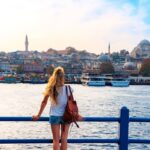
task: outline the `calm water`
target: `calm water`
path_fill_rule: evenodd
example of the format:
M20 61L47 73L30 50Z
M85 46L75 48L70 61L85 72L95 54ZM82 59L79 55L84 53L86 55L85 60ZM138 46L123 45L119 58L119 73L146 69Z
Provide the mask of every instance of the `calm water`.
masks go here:
M74 95L77 101L80 109L80 113L84 116L110 116L115 117L119 116L119 111L122 106L127 106L130 110L130 116L146 117L150 117L150 86L132 86L125 88L107 87L90 87L79 85L71 85L74 91ZM44 91L46 84L39 85L23 84L0 84L0 116L31 116L37 113L39 109L41 101L43 97L42 92ZM0 138L19 138L52 138L50 127L48 122L0 122ZM71 131L68 138L118 138L118 123L92 123L82 122L79 129L73 126ZM146 123L130 123L130 138L144 138L150 139L150 124ZM69 150L116 150L118 149L117 145L113 144L69 144ZM36 150L40 149L45 150L51 150L51 144L25 144L15 145L11 144L9 145L0 145L0 150L29 150L27 149ZM150 145L144 145L140 144L138 145L132 144L128 146L130 150L150 150ZM48 116L49 112L50 104L49 102L42 115L43 116Z

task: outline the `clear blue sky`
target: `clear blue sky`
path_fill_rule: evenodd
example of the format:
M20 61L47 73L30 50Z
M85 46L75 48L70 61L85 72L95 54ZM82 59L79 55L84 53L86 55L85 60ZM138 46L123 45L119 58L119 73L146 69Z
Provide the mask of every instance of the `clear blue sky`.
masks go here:
M0 0L0 41L0 51L6 51L25 50L24 46L25 36L27 33L29 40L29 50L37 50L41 51L46 50L49 48L60 49L58 50L64 49L68 46L72 46L79 50L85 49L98 54L102 52L107 52L109 41L111 45L111 51L118 51L121 49L126 49L130 51L138 44L141 40L146 39L150 40L150 0Z

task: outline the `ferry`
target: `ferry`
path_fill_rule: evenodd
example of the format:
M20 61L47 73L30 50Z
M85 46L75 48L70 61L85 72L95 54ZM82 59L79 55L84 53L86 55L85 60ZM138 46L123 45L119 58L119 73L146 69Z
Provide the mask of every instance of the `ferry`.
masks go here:
M104 81L105 77L103 76L91 74L83 74L81 77L81 81L83 85L94 86L105 86L105 79Z
M124 77L120 76L121 77L117 76L109 76L111 77L107 77L105 78L106 84L114 87L128 87L130 85L130 81L128 77Z
M111 80L111 85L115 87L128 87L130 83L129 79L125 78L121 78L115 79L115 78Z

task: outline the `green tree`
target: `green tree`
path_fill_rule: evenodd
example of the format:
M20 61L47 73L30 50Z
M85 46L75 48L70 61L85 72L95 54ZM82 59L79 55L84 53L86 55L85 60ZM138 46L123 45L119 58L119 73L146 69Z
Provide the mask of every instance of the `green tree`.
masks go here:
M100 72L101 74L105 74L114 73L114 71L115 73L114 68L111 62L103 62L100 66Z
M24 72L24 70L22 65L19 65L16 70L17 74L25 73Z
M50 65L47 69L47 73L51 75L52 75L52 74L54 70L54 66Z
M141 75L146 76L150 76L150 58L146 58L148 59L144 59L144 60L141 67L140 72Z

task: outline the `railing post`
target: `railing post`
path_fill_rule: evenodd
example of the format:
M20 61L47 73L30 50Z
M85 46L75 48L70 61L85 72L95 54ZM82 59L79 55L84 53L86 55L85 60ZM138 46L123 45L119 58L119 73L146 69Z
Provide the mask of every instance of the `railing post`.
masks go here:
M129 111L127 107L123 107L121 108L120 117L120 129L119 133L120 131L119 138L119 150L128 150L128 135L129 121Z

